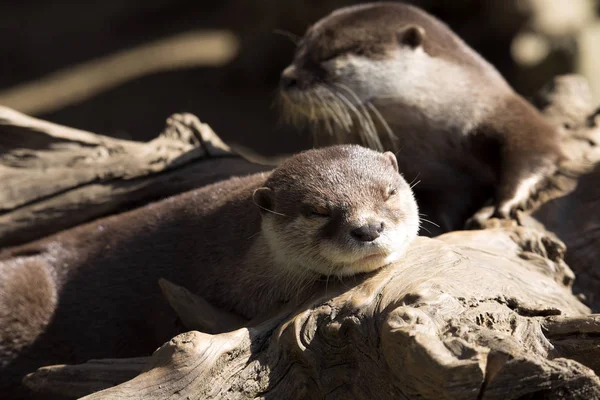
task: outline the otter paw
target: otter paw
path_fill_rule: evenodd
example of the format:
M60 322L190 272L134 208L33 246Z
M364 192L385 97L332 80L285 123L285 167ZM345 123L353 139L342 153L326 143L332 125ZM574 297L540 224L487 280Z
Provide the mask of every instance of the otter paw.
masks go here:
M514 219L512 218L499 217L497 214L497 207L491 206L487 206L482 208L466 221L465 225L465 229L471 230L478 229L488 229L504 227L513 227L518 225L516 218L516 213Z

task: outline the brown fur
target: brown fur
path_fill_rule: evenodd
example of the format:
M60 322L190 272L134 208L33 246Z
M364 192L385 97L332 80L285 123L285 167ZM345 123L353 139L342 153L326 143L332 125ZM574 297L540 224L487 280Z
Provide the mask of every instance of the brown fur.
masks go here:
M497 71L440 21L416 7L400 3L381 2L343 8L322 19L309 28L299 45L292 63L282 74L282 102L288 115L314 123L316 144L321 145L356 142L370 147L395 151L399 156L400 167L408 181L421 181L414 189L421 209L442 228L429 227L433 235L463 227L465 221L490 198L494 199L496 207L495 216L507 217L524 205L524 197L518 190L528 178L549 176L563 156L559 146L558 134L528 102L514 92ZM358 119L371 119L378 132L371 132L368 124L348 123L342 110L349 101L364 115ZM429 75L419 73L425 65L434 63ZM386 91L394 96L378 97L377 93ZM356 112L344 111L355 118ZM386 132L386 124L391 129L390 136Z
M407 26L421 26L427 34L427 40L423 42L423 47L426 52L435 57L442 57L460 64L467 64L471 67L480 67L479 63L471 58L470 49L466 48L464 42L452 32L447 25L414 6L398 3L381 3L357 5L340 9L310 27L299 44L294 63L300 66L316 67L323 61L348 52L374 59L385 58L389 49L398 45L397 31Z
M314 231L314 241L344 242L338 237L355 228L356 211L368 209L379 215L388 226L402 225L409 216L418 220L417 210L404 206L414 201L410 188L398 173L395 157L356 146L337 146L329 148L308 151L292 157L272 173L263 173L231 179L169 198L123 214L107 217L20 247L5 249L0 255L0 394L15 389L21 376L43 365L62 363L81 363L93 358L127 357L147 355L178 332L175 316L162 297L157 282L161 277L188 288L218 306L251 318L292 299L302 299L309 291L302 292L300 287L319 278L318 272L302 270L302 260L285 268L276 262L261 230L261 219L273 222L268 229L279 229L278 236L285 235L286 225L301 218L310 219L314 209L330 213L330 221ZM389 185L400 188L396 197L388 202L386 192ZM262 214L254 202L253 197L262 208ZM309 221L304 226L318 226Z

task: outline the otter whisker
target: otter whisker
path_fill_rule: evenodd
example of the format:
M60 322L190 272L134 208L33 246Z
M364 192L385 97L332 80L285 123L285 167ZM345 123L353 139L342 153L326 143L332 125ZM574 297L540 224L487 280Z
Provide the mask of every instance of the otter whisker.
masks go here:
M364 115L358 108L354 106L350 100L345 96L337 90L333 92L338 99L344 103L348 110L353 112L358 123L360 127L359 127L357 131L362 141L363 133L361 129L368 130L368 127L365 121ZM350 130L354 124L353 122L348 130Z
M343 104L338 101L333 92L326 87L323 87L323 90L326 90L331 98L330 104L332 112L337 116L334 120L336 123L336 128L334 133L336 138L336 143L343 143L345 142L344 138L340 129L344 129L348 132L351 128L352 121L348 117L348 112L345 108Z
M367 146L374 149L379 151L383 151L383 147L381 143L377 134L377 130L372 118L369 113L367 109L360 99L352 89L345 85L338 83L334 83L335 86L343 90L354 98L358 108L361 112L362 117L361 120L364 131L359 131L359 135L365 140Z
M329 110L326 106L326 102L323 99L320 94L316 93L315 92L316 98L316 99L321 105L322 110L326 113L325 117L322 120L322 122L326 127L331 137L333 134L333 129L329 116Z
M441 227L436 223L434 223L434 222L424 218L420 218L420 221L427 222L439 228Z
M420 176L420 172L418 173L417 174L409 184L410 187L411 185L411 189L413 184L419 177ZM419 180L417 183L417 185L419 181L420 182Z
M286 37L287 38L297 47L301 39L301 37L291 32L279 29L274 29L273 32L274 34Z
M309 105L310 120L315 120L315 106L313 97L309 95L306 96L306 97L308 101Z
M431 236L432 232L431 231L420 224L419 225L419 229L422 229L429 233Z
M336 101L340 102L340 106L342 106L348 119L348 128L352 128L353 123L350 111L352 112L358 117L360 117L360 113L358 109L342 94L338 91L329 89L334 96Z
M328 107L331 112L331 116L334 122L340 127L347 128L348 126L348 121L347 112L343 106L335 97L333 93L325 86L321 88L328 93L327 94L331 97L331 101L327 102ZM325 102L325 99L322 100Z
M395 138L395 136L389 125L377 108L370 102L368 102L367 105L370 109L377 117L382 125L386 131L391 141Z
M369 124L369 117L366 112L366 110L362 104L362 103L354 91L347 86L340 83L334 83L335 87L343 90L351 96L353 97L356 102L357 106L355 106L356 114L357 119L360 127L357 132L361 139L363 143L367 145L368 147L372 147L370 141L371 136L377 133L374 130L374 125ZM348 102L351 103L349 99Z
M362 121L361 121L363 117L359 110L353 105L351 101L346 98L343 94L338 91L330 89L331 93L335 96L336 100L341 102L345 109L349 122L348 127L347 125L347 130L350 131L353 125L353 121L350 112L354 113L354 114L362 127Z
M259 231L255 233L246 239L248 239L248 240L253 238L257 236L258 235L260 235L261 231Z
M347 130L350 130L352 123L352 119L350 114L346 106L338 97L334 91L330 89L329 85L323 85L322 88L331 96L332 104L334 107L338 116L340 122L344 122L340 125Z
M289 218L289 216L281 213L276 212L260 205L252 198L253 203L258 207L263 210L270 213L280 216L287 217Z

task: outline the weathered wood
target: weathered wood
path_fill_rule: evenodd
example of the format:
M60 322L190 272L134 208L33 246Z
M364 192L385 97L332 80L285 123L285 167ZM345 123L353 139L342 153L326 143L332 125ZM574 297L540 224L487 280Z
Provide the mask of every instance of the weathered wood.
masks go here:
M248 321L234 314L218 309L202 298L196 295L185 288L177 285L165 279L160 279L159 284L164 296L175 311L186 329L191 330L197 330L209 333L214 333L230 331L243 327Z
M147 143L142 143L115 139L54 124L33 118L4 107L0 107L0 180L4 188L0 192L0 247L26 242L90 220L236 175L246 174L266 169L234 154L209 127L190 114L175 114L168 119L166 128L157 138Z
M94 391L98 391L109 388L133 378L141 373L149 363L150 357L140 357L138 358L91 360L84 364L78 365L59 365L40 368L35 374L25 378L26 384L35 390L50 394L59 394L72 397L80 397Z
M552 331L555 339L562 334L554 316L558 314L585 321L589 310L571 294L560 260L549 263L547 268L532 260L554 252L554 241L545 241L534 229L516 228L452 233L436 239L419 238L410 249L406 259L367 278L339 283L329 282L328 288L302 307L282 310L280 314L256 326L217 335L191 332L176 337L154 354L150 369L129 382L87 397L91 399L150 399L174 397L195 399L288 398L355 398L370 399L405 398L502 399L546 392L550 398L566 390L584 395L600 395L600 381L592 370L573 360L557 357L543 331ZM527 242L547 243L534 254ZM575 323L568 331L572 335L586 331ZM481 243L491 243L483 249L474 249Z
M553 354L556 357L565 357L573 359L593 369L597 374L600 373L600 314L580 317L568 317L558 316L546 318L542 323L542 327L545 335L554 347Z

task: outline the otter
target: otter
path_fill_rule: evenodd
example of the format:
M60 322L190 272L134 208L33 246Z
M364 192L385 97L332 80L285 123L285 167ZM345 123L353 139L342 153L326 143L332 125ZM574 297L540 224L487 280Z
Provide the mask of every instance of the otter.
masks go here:
M26 245L0 251L0 383L0 392L7 393L6 383L16 385L24 375L43 365L63 363L80 363L95 358L127 357L147 355L176 334L175 315L161 295L157 281L164 278L185 287L219 307L251 319L286 302L300 300L311 291L305 288L322 277L342 277L374 271L400 259L419 230L419 213L412 191L399 172L396 157L391 153L381 153L355 145L342 145L302 152L286 160L276 170L231 179L165 199L131 211L97 220Z
M420 181L414 191L421 210L442 228L433 230L432 235L463 228L465 221L488 200L494 203L493 214L477 213L473 220L481 222L490 217L508 218L525 205L529 198L557 168L564 155L560 149L558 132L547 123L533 106L513 90L496 69L461 40L448 26L419 8L401 3L379 2L341 8L312 25L298 44L293 61L281 74L280 97L284 114L297 123L308 122L312 124L316 145L356 142L380 150L390 150L399 154L400 168L408 181Z

